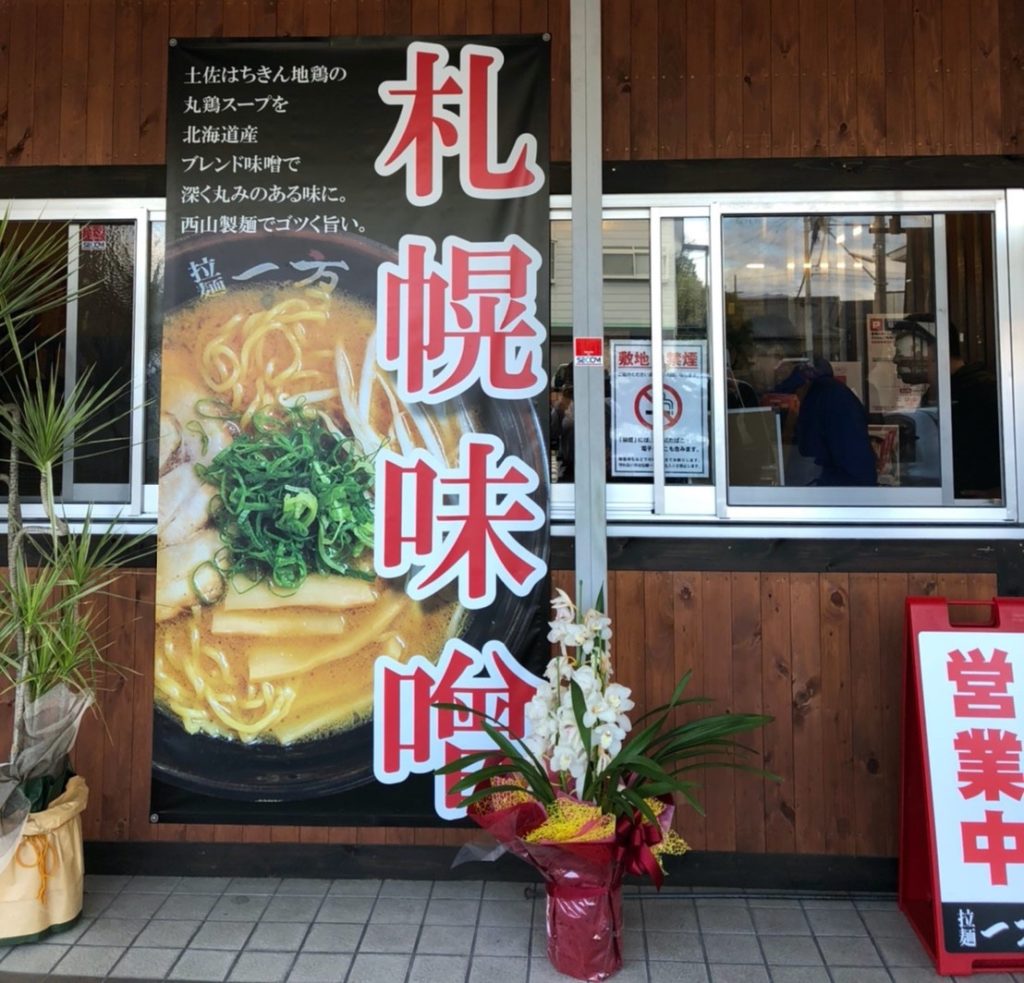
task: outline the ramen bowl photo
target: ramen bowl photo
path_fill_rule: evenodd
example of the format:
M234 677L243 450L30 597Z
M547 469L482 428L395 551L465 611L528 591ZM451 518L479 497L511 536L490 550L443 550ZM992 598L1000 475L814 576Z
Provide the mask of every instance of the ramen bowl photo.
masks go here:
M154 772L162 780L189 790L235 799L288 800L325 795L371 780L374 663L378 656L437 658L448 638L459 636L477 646L494 637L516 653L531 635L545 584L524 600L510 596L482 613L462 610L453 590L420 602L407 597L404 578L388 580L374 574L374 457L383 446L407 453L420 448L454 466L460 437L471 430L496 434L545 480L546 456L535 404L461 397L439 407L405 404L375 358L377 266L394 255L382 246L359 237L280 235L197 238L168 253L161 375L160 428L160 498L156 608ZM546 531L522 539L531 552L546 553Z

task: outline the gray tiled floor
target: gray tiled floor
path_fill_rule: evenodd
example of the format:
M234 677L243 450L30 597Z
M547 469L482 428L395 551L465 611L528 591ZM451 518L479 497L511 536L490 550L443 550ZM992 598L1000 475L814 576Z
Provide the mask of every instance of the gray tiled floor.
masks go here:
M552 983L568 978L555 973L545 957L544 892L533 885L478 881L256 879L87 876L84 916L79 926L42 944L0 949L0 983L26 980L173 980L260 983ZM891 896L802 894L673 889L662 892L626 887L624 897L624 964L617 983L915 983L940 979ZM986 983L1024 983L1024 974L982 976Z

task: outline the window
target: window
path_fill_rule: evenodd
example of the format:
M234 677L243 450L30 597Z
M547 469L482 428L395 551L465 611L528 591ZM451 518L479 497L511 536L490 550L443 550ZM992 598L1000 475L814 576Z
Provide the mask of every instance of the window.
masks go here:
M608 521L875 522L998 522L1016 518L1017 471L1013 443L1009 347L1008 202L1016 192L820 193L810 210L806 195L716 196L617 196L605 205L603 229ZM568 358L571 318L569 223L556 208L552 234L559 264L552 291L553 406L571 374ZM572 518L571 489L555 486L554 518ZM614 293L640 283L649 291L646 302ZM646 273L650 281L637 281L633 258L644 254L648 234ZM564 485L572 475L555 467L556 481Z
M729 536L758 525L795 533L807 524L948 524L1017 524L1020 477L1013 435L1019 427L1012 380L1023 372L1010 346L1011 300L1023 307L1009 269L1024 269L1024 190L985 192L884 192L806 194L608 196L602 217L603 317L605 337L605 477L609 522L672 536L674 526L695 523ZM67 232L70 286L95 279L101 284L45 322L66 388L87 368L131 384L108 423L104 456L70 458L56 479L61 502L72 519L92 512L152 526L157 508L160 355L165 211L161 200L12 202L15 223L42 221ZM572 246L569 201L552 201L549 421L553 522L572 521L576 467L574 450Z
M48 232L67 237L66 287L71 296L82 286L89 287L59 308L42 315L31 328L28 345L46 341L40 351L40 365L55 367L67 393L87 371L97 380L108 381L120 391L116 400L104 409L102 427L88 453L68 454L55 476L55 492L62 509L72 518L83 516L88 507L96 517L142 516L143 399L140 382L143 345L142 305L146 295L146 283L136 273L144 267L147 245L138 232L145 227L146 208L137 202L87 201L51 203L25 201L9 203L11 236ZM28 519L38 512L38 479L25 468L21 482ZM6 459L7 448L0 449Z

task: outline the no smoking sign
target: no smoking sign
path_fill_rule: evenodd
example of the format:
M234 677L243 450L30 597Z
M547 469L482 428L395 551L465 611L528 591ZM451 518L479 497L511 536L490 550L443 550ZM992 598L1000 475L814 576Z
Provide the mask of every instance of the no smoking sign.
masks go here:
M675 389L664 384L662 397L664 425L665 429L675 426L682 417L683 403L681 396ZM634 401L634 411L637 421L647 429L653 430L653 385L646 385L639 390Z

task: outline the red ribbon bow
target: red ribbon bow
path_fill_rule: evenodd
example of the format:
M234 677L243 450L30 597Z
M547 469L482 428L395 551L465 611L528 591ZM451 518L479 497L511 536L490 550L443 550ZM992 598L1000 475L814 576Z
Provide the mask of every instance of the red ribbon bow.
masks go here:
M663 839L663 833L659 824L653 824L636 812L632 818L624 816L619 819L616 829L616 837L621 849L625 872L639 876L648 875L656 887L660 888L663 881L663 872L651 848L661 843Z

